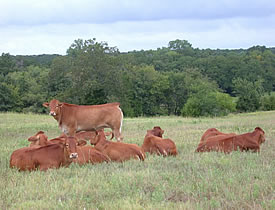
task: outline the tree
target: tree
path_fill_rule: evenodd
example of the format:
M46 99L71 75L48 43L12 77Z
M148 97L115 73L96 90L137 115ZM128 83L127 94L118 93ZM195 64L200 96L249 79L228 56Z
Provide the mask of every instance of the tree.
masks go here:
M180 115L182 107L186 103L188 95L187 92L188 87L187 89L185 82L185 77L186 77L185 73L179 72L169 72L164 74L168 76L169 84L169 86L165 93L164 91L165 97L166 99L164 103L166 104L167 108L167 113L168 115L172 114L176 115Z
M15 62L11 55L8 53L2 53L1 57L0 58L0 74L4 75L4 76L8 74L10 72L16 71L15 70Z
M275 110L275 92L270 92L272 93L267 93L262 96L261 99L261 110L267 111L271 110Z
M182 115L185 116L199 117L200 116L223 116L235 111L236 111L236 105L232 97L231 97L227 94L219 92L213 92L201 91L197 93L188 98L187 102L184 106L182 110Z
M234 91L237 97L238 97L237 104L237 109L241 111L248 112L252 112L258 110L260 106L260 100L261 96L263 93L263 89L262 84L263 80L259 80L255 82L252 82L245 79L238 78L233 80L234 87Z

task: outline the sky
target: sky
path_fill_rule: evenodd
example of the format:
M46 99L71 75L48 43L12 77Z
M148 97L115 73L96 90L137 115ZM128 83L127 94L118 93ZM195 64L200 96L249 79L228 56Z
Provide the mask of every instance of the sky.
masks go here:
M78 39L86 40L95 38L99 42L107 42L110 47L117 47L121 53L136 50L146 50L167 47L169 42L177 39L186 40L195 48L204 49L246 49L258 45L263 45L267 47L275 47L275 0L270 0L0 0L0 53L9 53L13 55L66 54L67 50L74 41Z

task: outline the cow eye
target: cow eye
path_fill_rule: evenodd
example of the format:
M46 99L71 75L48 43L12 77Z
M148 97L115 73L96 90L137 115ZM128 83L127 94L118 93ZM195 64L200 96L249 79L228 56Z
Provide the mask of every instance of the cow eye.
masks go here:
M69 144L67 143L64 145L67 147L69 147Z

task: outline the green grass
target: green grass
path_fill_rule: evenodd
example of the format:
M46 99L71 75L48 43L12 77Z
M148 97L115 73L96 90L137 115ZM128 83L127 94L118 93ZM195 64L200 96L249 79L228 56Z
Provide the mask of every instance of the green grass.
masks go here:
M27 138L42 129L51 138L58 136L60 132L56 122L51 116L44 115L6 113L0 113L0 209L113 209L261 209L275 209L275 127L275 112L259 112L255 113L232 115L220 118L191 118L173 117L129 118L124 119L123 128L124 142L135 143L141 146L147 130L157 125L165 130L164 137L168 137L174 140L177 146L179 154L177 157L161 157L148 155L144 162L133 160L122 163L115 163L81 166L72 163L68 168L63 168L56 170L51 169L46 172L19 172L9 168L9 161L11 153L15 150L28 145ZM253 131L256 126L262 127L266 133L266 142L262 145L260 154L234 152L228 155L216 152L199 154L194 152L204 131L209 128L214 127L223 132L245 133Z

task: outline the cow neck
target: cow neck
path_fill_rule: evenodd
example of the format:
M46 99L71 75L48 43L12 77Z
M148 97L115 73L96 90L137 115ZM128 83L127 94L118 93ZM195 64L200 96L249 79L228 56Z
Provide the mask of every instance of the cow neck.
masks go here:
M156 135L155 134L153 130L149 130L151 131L147 131L147 133L145 137L145 138L153 136L154 137L156 137L160 139L164 139L163 138Z
M72 162L72 160L69 156L69 153L67 149L64 144L62 144L63 148L64 160L64 166L68 165L68 163Z
M62 120L63 112L65 112L65 105L64 103L62 107L60 107L60 115L58 119L59 127L63 126L62 125Z
M251 134L250 132L250 136L249 134L250 138L247 138L251 140L251 138L254 143L254 141L259 142L259 137L260 139L261 135L260 131L256 130L254 130Z
M48 145L49 142L48 141L47 137L44 135L40 135L39 144L40 146L44 146Z
M251 136L260 136L261 135L260 132L262 131L258 130L254 130L251 134Z
M110 142L107 141L105 136L102 136L100 133L99 140L96 142L95 147L95 148L100 150L107 146Z
M147 133L145 137L145 138L150 136L154 136L153 132L152 131L152 130L148 131L147 132Z

